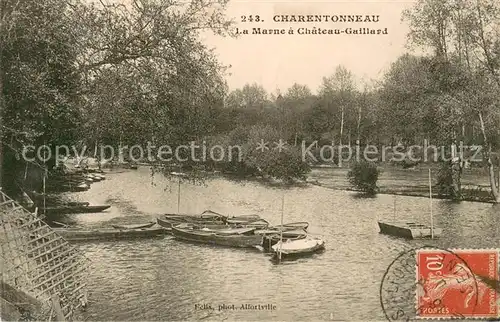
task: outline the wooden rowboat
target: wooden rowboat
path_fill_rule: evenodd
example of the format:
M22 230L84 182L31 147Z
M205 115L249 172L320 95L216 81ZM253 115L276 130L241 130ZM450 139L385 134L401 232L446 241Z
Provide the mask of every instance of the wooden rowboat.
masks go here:
M96 229L74 228L52 228L55 232L68 241L81 241L104 240L126 239L139 238L149 238L162 236L165 234L165 230L160 227L149 227L151 228L131 229L120 229L110 228Z
M201 229L203 231L210 232L214 232L219 235L247 235L251 233L256 229L252 227L233 228L225 226L227 227L225 228L210 228L206 227Z
M254 227L257 229L263 229L268 227L270 223L263 219L262 219L255 221L250 221L252 222L242 224L242 226L247 227Z
M217 213L210 210L206 210L200 214L165 214L161 219L172 222L173 224L180 223L202 223L225 224L226 216Z
M223 221L203 220L199 220L187 218L177 218L169 216L165 216L161 218L157 218L157 223L161 226L166 228L170 228L175 225L191 223L189 224L195 224L201 226L213 225L218 226L227 226Z
M61 206L47 207L43 208L43 207L39 208L39 213L44 213L48 215L57 214L66 214L87 213L96 213L101 212L111 207L108 205L99 205L93 206L83 205L67 206Z
M265 229L263 230L258 230L254 231L255 234L263 236L262 248L266 251L272 251L271 247L277 243L283 238L283 241L289 241L294 240L303 239L307 237L307 232L301 229L279 232L281 231L270 229Z
M442 228L434 228L427 225L410 222L386 222L378 221L378 225L381 233L389 235L411 239L427 238L436 237L440 237L442 233Z
M67 206L89 206L90 203L88 202L68 202L63 205Z
M381 233L398 237L401 237L409 239L427 238L431 238L440 237L444 231L440 228L436 228L433 224L432 201L432 190L431 171L429 168L429 175L428 179L429 183L430 216L430 226L425 224L421 224L413 222L383 221L378 220L378 225ZM394 213L396 213L396 199L394 199Z
M156 220L158 225L168 230L171 230L172 226L176 225L185 224L191 224L199 229L205 228L214 229L225 229L230 228L232 227L224 224L214 224L210 222L206 223L196 223L178 222L170 220L163 219L161 218L157 218Z
M309 224L308 222L293 222L291 223L286 223L282 225L273 226L272 228L278 229L289 230L300 229L304 229L304 230L308 228Z
M280 251L282 256L293 256L308 255L324 249L325 248L325 244L323 240L319 238L312 238L311 237L303 239L279 242L272 246L273 250L277 255Z
M233 230L231 234L231 229L223 231L196 229L187 225L176 225L172 227L172 233L177 239L187 241L207 244L231 247L247 248L259 246L262 244L262 236L252 234L254 229L248 229L246 232Z
M240 216L237 216L225 219L228 224L249 224L249 223L258 221L263 220L260 216L256 215L244 215Z
M149 223L138 224L120 225L112 225L113 228L118 229L135 229L148 228L153 226L154 224L155 226L155 222L147 222Z
M275 229L271 228L266 228L268 229L263 229L255 230L254 233L260 235L264 236L277 235L282 235L284 239L285 238L294 238L294 237L303 235L307 235L306 231L302 229L291 230L283 231L281 234L280 230Z

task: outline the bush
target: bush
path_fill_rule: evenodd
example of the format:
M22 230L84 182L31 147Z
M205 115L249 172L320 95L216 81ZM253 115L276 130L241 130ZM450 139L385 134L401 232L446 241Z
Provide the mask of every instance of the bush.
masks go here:
M354 163L347 175L350 183L356 189L369 194L375 194L378 188L376 184L377 184L378 178L380 172L377 168L376 164L372 162L364 161L365 160Z
M450 160L446 162L442 161L437 175L437 183L438 193L440 197L450 198L456 200L461 200L461 187L460 180L461 172L460 165L456 163L452 163Z

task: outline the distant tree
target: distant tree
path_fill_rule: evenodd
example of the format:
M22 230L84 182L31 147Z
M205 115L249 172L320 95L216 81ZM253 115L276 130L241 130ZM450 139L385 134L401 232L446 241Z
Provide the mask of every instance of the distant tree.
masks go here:
M227 95L226 102L226 106L230 108L264 109L268 103L268 95L265 89L260 85L255 83L253 84L245 84L243 88L234 90Z
M357 189L368 194L375 194L377 190L377 184L379 172L375 163L363 160L352 164L351 168L347 175L348 178L351 185Z
M305 99L313 95L310 89L307 85L303 85L296 83L295 83L289 88L288 88L285 94L285 99L294 100L300 100Z
M336 67L334 74L328 77L324 77L319 92L319 96L323 98L329 109L335 109L336 113L340 114L339 135L338 133L339 145L341 145L345 142L344 137L345 128L347 117L352 117L349 112L354 106L356 94L356 87L354 77L351 71L340 65ZM351 132L351 128L355 128L354 124L349 124L349 137Z
M234 158L224 163L224 168L236 173L243 175L251 174L254 175L262 175L286 181L290 181L296 179L305 179L305 175L310 171L308 164L302 160L302 156L298 148L291 146L285 144L281 150L277 149L276 145L280 140L279 131L270 125L258 125L249 126L240 126L236 128L228 134L221 135L218 139L219 144L226 146L238 146L241 151L240 156L241 162Z

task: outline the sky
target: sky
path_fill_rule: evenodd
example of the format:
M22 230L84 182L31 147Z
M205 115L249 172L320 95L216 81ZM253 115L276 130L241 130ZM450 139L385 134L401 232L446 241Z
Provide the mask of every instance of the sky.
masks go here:
M408 26L400 20L403 10L412 6L415 1L378 0L324 1L305 1L291 0L287 1L231 0L226 11L227 16L236 20L236 28L249 30L250 34L233 38L210 35L204 36L204 42L215 51L222 63L231 66L227 80L230 89L242 88L246 83L259 83L269 92L284 91L295 83L308 85L314 93L319 87L323 77L332 75L337 65L343 65L353 73L360 84L362 79L380 79L393 61L406 51ZM313 35L283 34L275 35L251 34L253 28L264 28L281 29L316 28L338 29L353 28L387 29L387 35L356 35L352 34L330 35ZM273 15L379 15L379 22L352 23L342 22L307 22L297 23L273 21ZM259 15L261 22L241 22L241 16Z

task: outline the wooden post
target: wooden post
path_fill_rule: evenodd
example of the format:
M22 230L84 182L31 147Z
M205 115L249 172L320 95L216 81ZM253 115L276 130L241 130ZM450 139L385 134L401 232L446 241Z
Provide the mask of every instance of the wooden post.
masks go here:
M0 189L1 191L3 180L3 132L3 128L4 124L3 119L3 115L6 108L6 103L3 90L3 78L4 70L2 70L2 65L3 67L2 61L3 55L2 51L4 46L0 42ZM3 29L4 24L3 21L0 25L0 34L5 32ZM9 14L6 21L9 21Z
M180 194L181 182L180 182L181 180L179 176L178 181L178 192L177 209L177 214L181 213L180 212Z
M278 259L281 260L282 254L281 250L283 241L283 228L284 206L284 193L282 197L281 221L280 238L280 246L278 249Z
M432 189L431 174L431 170L429 167L429 187L430 205L430 221L431 239L435 238L434 237L433 226L433 219L432 202Z
M62 322L60 321L65 321L65 317L60 303L60 299L58 295L56 294L52 294L51 299L51 303L52 301L53 308L56 314L56 320L54 321L57 321Z
M396 196L393 196L394 201L393 210L393 218L395 224L396 221Z

